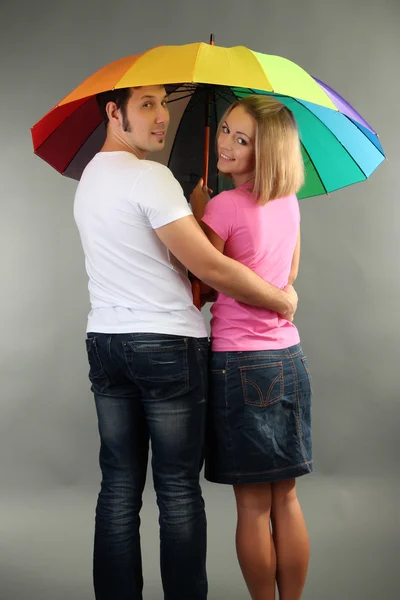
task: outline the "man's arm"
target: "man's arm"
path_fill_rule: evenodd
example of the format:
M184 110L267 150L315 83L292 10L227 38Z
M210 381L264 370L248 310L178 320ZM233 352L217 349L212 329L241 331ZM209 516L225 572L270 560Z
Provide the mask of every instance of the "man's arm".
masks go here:
M293 288L289 286L283 290L274 287L245 266L223 255L211 244L193 216L187 216L155 229L158 236L164 244L185 267L197 277L213 288L243 303L275 311L291 319L297 307L297 295Z

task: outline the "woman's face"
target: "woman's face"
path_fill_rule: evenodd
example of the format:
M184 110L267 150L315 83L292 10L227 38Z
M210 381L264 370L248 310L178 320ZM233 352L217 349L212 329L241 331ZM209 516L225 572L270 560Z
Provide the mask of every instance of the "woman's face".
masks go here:
M255 162L255 148L256 120L242 107L237 105L230 113L224 122L217 140L218 156L217 168L222 173L231 175L236 187L254 178Z

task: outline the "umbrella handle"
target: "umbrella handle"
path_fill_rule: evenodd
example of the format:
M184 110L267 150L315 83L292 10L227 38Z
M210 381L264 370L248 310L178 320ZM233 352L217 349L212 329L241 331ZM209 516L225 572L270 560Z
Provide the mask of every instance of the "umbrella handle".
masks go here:
M201 283L199 279L195 278L192 281L192 285L193 303L199 311L200 309L201 311Z
M204 151L204 159L203 182L206 187L208 184L209 157L210 128L209 121L205 128ZM200 280L193 276L192 281L192 285L193 303L200 311L201 307L201 284Z
M209 158L210 136L210 98L206 106L206 121L204 143L204 158L203 181L204 186L208 186ZM192 287L193 303L200 311L201 307L201 283L199 279L193 277L192 282ZM214 45L214 36L215 35L211 34L210 39L210 45Z
M203 180L205 185L207 186L208 180L209 149L210 128L207 124L205 131L204 161ZM193 303L200 311L201 307L201 281L192 275L192 287Z
M205 129L204 159L203 181L205 186L207 186L208 182L209 149L210 128L208 124ZM193 303L200 311L201 307L201 283L199 279L193 276L192 277L192 287Z

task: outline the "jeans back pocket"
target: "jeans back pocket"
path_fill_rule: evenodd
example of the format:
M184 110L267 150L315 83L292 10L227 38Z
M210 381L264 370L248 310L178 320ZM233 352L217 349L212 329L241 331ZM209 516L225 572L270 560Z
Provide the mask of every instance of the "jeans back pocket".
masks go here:
M188 342L187 338L149 334L143 334L139 340L124 342L125 360L131 376L136 383L153 399L170 398L181 395L188 391L190 382L189 377Z
M276 362L267 362L260 364L250 365L239 367L245 404L253 406L264 407L268 406L277 402L284 396L284 389L283 364L280 360Z

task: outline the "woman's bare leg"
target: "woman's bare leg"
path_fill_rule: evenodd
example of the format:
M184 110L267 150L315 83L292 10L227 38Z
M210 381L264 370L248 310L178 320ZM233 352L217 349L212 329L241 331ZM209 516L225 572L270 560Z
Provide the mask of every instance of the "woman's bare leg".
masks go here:
M239 563L245 580L251 596L252 600L275 600L276 572L276 561L275 550L270 527L271 505L272 499L271 484L252 484L244 485L234 485L238 517L236 535L236 546Z
M277 573L276 577L278 586L280 600L299 600L305 584L308 568L310 553L309 539L303 514L297 497L295 479L272 483L272 500L271 517L277 564Z

